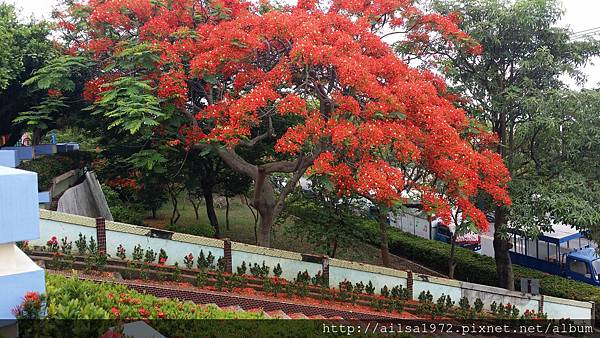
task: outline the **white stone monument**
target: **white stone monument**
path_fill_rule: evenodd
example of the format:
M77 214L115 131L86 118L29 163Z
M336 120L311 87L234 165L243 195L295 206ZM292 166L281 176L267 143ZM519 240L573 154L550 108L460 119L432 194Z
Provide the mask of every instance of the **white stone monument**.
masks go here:
M30 291L45 293L45 277L44 270L37 265L24 253L16 246L16 242L36 239L40 237L37 180L37 173L0 166L0 325L10 325L15 318L12 310L21 303L24 295Z

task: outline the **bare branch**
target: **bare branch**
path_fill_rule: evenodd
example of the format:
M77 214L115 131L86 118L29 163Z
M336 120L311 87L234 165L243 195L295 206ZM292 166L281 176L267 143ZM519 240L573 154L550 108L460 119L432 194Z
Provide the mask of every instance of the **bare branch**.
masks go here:
M274 129L272 119L269 115L268 120L268 130L261 134L249 140L244 140L239 143L241 146L250 147L254 146L259 142L274 136Z
M258 174L258 170L257 166L252 164L248 162L236 153L234 149L220 148L216 148L216 152L223 161L230 167L238 173L246 175L256 181ZM203 150L210 148L212 145L204 143L194 144L193 148Z

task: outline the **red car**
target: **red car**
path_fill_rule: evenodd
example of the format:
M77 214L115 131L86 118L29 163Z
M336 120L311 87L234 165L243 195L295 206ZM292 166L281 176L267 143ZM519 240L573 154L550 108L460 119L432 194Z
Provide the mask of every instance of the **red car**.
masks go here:
M456 237L456 244L461 247L474 251L477 251L481 249L481 238L478 234L472 233L467 233ZM437 223L437 229L435 239L447 243L451 243L451 238L454 232L449 226L441 222Z

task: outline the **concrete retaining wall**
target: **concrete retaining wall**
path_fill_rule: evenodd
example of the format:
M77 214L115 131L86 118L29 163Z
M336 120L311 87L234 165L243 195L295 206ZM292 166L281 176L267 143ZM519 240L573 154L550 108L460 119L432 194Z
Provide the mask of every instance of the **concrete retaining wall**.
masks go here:
M410 272L336 259L322 259L318 256L303 255L299 253L239 243L231 242L231 265L233 271L245 261L248 267L254 263L260 264L264 261L272 270L279 262L283 271L282 277L289 279L295 278L298 272L307 271L312 277L319 271L328 273L330 287L337 287L341 281L348 280L354 283L362 282L366 285L370 280L378 293L384 285L390 289L398 285L408 288L412 293L412 298L417 300L420 293L429 291L436 301L442 294L449 295L457 304L461 297L467 297L472 305L478 297L482 300L487 310L493 302L515 305L522 313L526 310L544 311L550 318L593 319L593 302L584 302L545 296L537 296L509 291L499 288L425 275L414 275ZM173 232L171 240L151 237L154 231L150 228L114 222L106 221L106 243L107 253L112 256L116 256L116 248L122 244L130 258L134 245L140 244L144 249L152 248L156 253L163 247L169 256L168 263L178 262L182 265L184 256L191 252L196 259L201 249L206 256L210 252L217 258L226 255L223 240L201 237ZM41 240L31 241L30 245L43 245L52 235L61 238L66 236L73 241L77 239L79 233L96 238L96 219L44 210L40 210L41 226Z

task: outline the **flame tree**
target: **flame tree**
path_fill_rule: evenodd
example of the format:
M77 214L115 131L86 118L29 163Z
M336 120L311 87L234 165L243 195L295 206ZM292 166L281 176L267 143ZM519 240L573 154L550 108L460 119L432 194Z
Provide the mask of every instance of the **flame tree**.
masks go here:
M453 204L482 229L488 225L485 216L471 201L480 192L488 194L499 204L510 204L505 187L510 177L500 157L486 146L495 139L462 110L455 107L454 98L446 93L444 82L429 71L410 67L382 38L384 32L397 31L404 42L414 47L427 35L446 40L449 48L459 48L475 53L480 49L457 27L454 18L420 12L410 0L348 1L300 1L295 6L276 6L263 1L258 4L241 1L206 1L92 0L86 3L72 3L57 18L65 33L66 49L70 56L60 61L64 70L72 59L86 58L96 70L86 85L84 96L91 104L90 110L112 128L144 138L176 127L179 136L169 141L170 146L216 153L233 170L252 179L255 186L252 203L260 215L258 243L269 247L272 224L284 207L285 199L308 169L327 176L340 194L356 192L387 208L405 202L408 194L417 197L427 210L448 219ZM40 84L46 78L59 78L49 65L31 80ZM274 177L283 174L287 179L279 190L274 187ZM61 90L60 81L46 81L46 87Z

